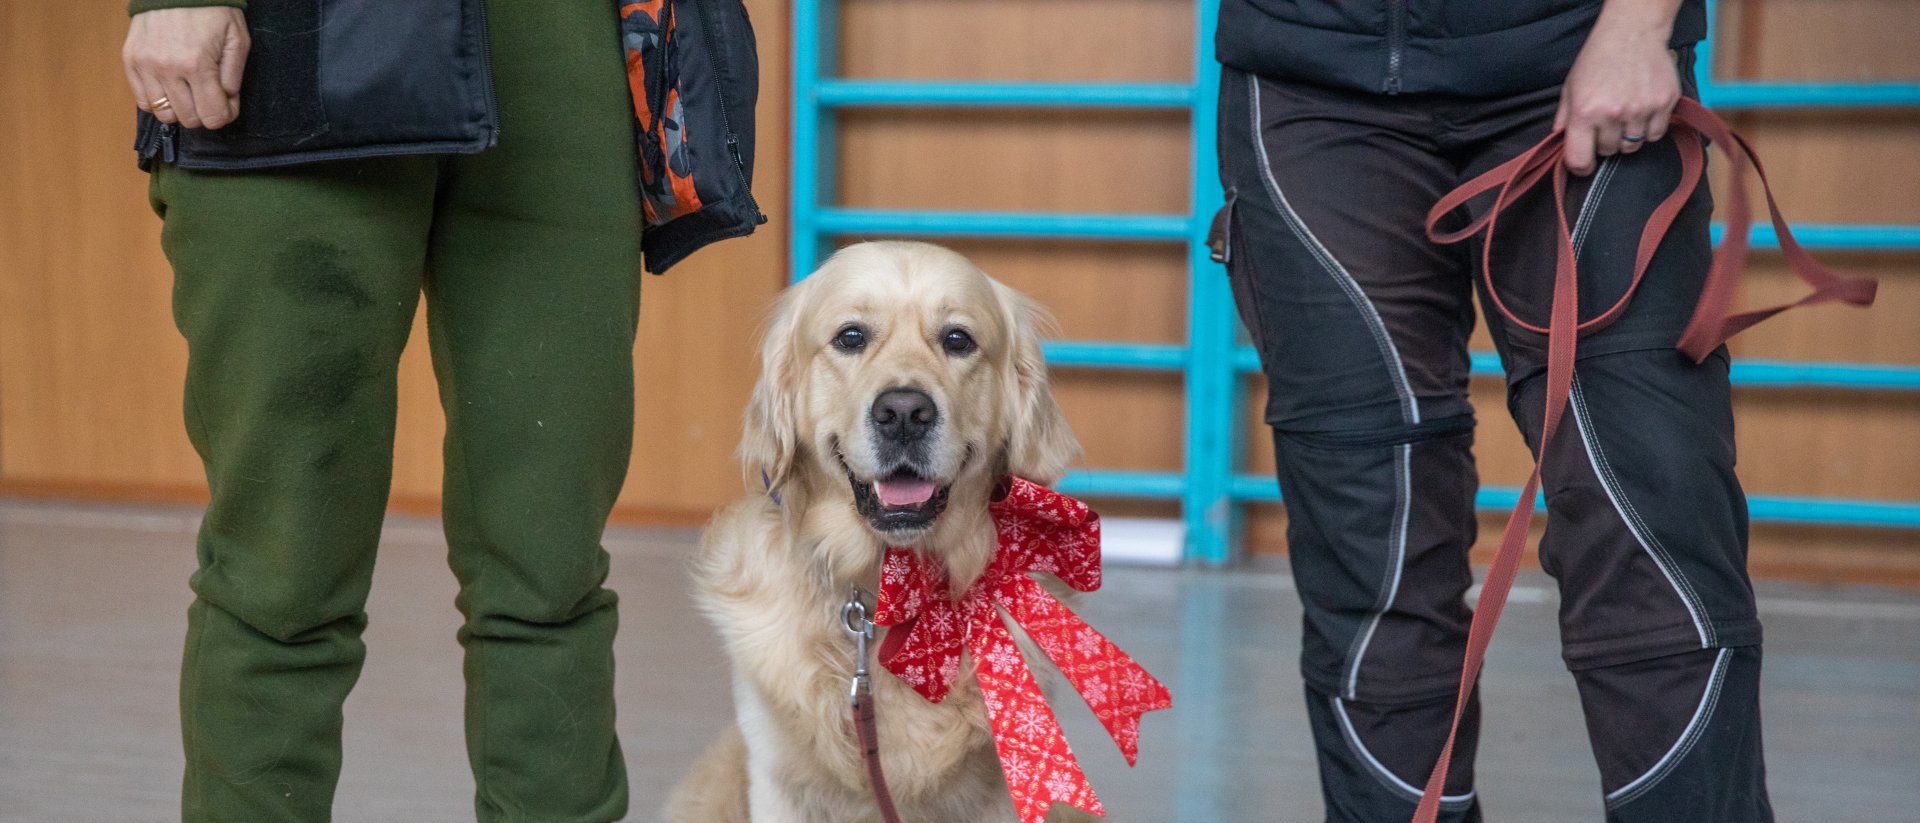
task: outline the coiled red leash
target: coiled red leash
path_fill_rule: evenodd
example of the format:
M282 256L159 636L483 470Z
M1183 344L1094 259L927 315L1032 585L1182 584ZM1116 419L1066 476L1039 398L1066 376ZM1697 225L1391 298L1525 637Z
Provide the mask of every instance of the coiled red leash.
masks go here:
M1662 239L1703 176L1707 141L1720 147L1730 161L1725 235L1716 253L1694 312L1676 347L1698 364L1733 335L1791 307L1838 301L1863 306L1873 303L1877 280L1842 277L1823 267L1797 243L1778 209L1764 171L1747 142L1707 109L1691 99L1681 99L1672 113L1669 137L1678 149L1682 164L1681 181L1653 212L1640 238L1631 283L1615 304L1585 322L1578 318L1577 261L1564 208L1568 174L1563 161L1565 135L1557 129L1528 151L1470 181L1442 198L1427 215L1426 234L1432 241L1450 245L1484 232L1482 277L1494 307L1513 325L1548 337L1546 410L1533 472L1524 485L1482 587L1471 622L1456 707L1446 742L1425 787L1413 823L1434 823L1462 713L1473 688L1524 551L1541 479L1541 463L1568 404L1578 339L1607 328L1624 313ZM1502 302L1488 266L1494 229L1501 214L1523 194L1550 176L1556 211L1557 252L1553 295L1546 327L1524 321ZM1749 248L1750 211L1744 184L1745 169L1750 163L1760 179L1783 257L1812 290L1796 302L1728 315ZM1452 232L1437 231L1439 221L1477 196L1497 191L1493 207L1465 228Z

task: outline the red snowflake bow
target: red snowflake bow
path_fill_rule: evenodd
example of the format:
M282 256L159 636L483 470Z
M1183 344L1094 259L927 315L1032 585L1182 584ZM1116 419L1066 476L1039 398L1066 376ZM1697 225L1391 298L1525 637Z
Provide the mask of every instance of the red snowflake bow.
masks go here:
M1139 721L1143 713L1172 706L1167 688L1044 589L1028 572L1049 572L1076 590L1090 593L1101 586L1099 519L1084 503L1029 481L1012 477L1009 492L990 508L998 533L999 547L984 573L954 602L943 566L922 555L895 547L886 550L875 623L902 627L889 633L877 654L881 665L936 704L947 695L957 674L963 649L971 654L1010 793L1022 823L1040 823L1055 802L1105 814L995 605L1016 621L1057 666L1105 726L1131 766L1137 759Z

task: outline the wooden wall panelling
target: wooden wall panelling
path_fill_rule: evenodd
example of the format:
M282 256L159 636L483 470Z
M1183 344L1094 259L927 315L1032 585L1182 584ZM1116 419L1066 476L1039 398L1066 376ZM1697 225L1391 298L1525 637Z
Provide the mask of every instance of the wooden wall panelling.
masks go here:
M1911 48L1913 5L1910 0L1720 0L1723 23L1729 23L1751 54L1720 65L1723 74L1731 70L1766 79L1868 82L1920 78L1920 53Z
M842 11L842 75L850 77L929 79L1176 81L1191 78L1193 5L1182 0L924 0L839 0Z
M179 397L185 349L170 321L170 271L158 250L158 223L144 202L145 177L134 168L130 149L132 113L118 57L125 30L124 2L0 4L0 105L28 116L1 119L0 232L0 492L196 500L205 496L199 465L182 431ZM752 344L766 302L785 280L787 5L777 0L751 0L763 67L756 192L774 219L754 236L709 249L663 278L646 279L636 364L640 385L634 467L618 513L622 518L694 522L741 488L733 458L738 416L753 377ZM403 360L394 492L398 508L432 511L438 503L442 422L421 331Z
M27 114L0 119L0 274L0 466L7 481L29 478L63 490L121 495L143 490L170 496L190 495L200 482L198 463L180 429L179 383L184 372L184 350L171 326L170 283L157 243L158 225L145 200L145 177L133 168L132 101L117 63L125 4L94 0L74 3L7 3L0 6L0 108Z
M58 4L0 3L0 109L37 115L0 120L0 441L0 491L176 498L200 495L199 466L181 430L178 396L184 355L168 311L170 280L130 154L130 110L118 67L122 4L91 0ZM625 520L693 522L740 489L731 453L753 372L753 342L766 301L785 279L788 4L775 0L749 0L763 53L758 195L774 219L754 237L717 246L643 289L635 461L618 513ZM847 112L837 159L842 202L867 206L1177 213L1186 204L1186 121L1179 113L967 110ZM1183 81L1191 71L1191 5L1163 0L843 0L842 73L863 78ZM1920 442L1920 410L1912 394L1840 394L1743 390L1736 396L1743 474L1752 493L1920 498L1920 465L1902 445ZM1793 221L1920 222L1920 136L1914 112L1743 114L1738 126L1756 140ZM1171 342L1184 337L1185 277L1182 251L1166 244L953 241L988 271L1049 304L1069 337ZM1888 79L1920 76L1920 53L1905 49L1911 5L1907 0L1723 0L1722 72L1791 79ZM1869 312L1824 307L1777 318L1736 343L1744 357L1920 363L1920 259L1905 255L1828 255L1882 277L1881 305ZM1180 466L1181 387L1172 376L1062 370L1059 393L1096 466L1169 470ZM1913 533L1756 526L1755 567L1803 574L1920 573ZM422 346L404 360L395 491L399 506L430 511L438 497L440 416ZM1483 483L1517 485L1530 465L1494 380L1474 383ZM1741 302L1750 306L1798 293L1776 258L1760 254ZM1257 379L1249 381L1244 452L1249 471L1272 471ZM1277 506L1253 506L1247 535L1256 551L1280 550L1284 517ZM1108 511L1170 513L1166 503L1109 503Z

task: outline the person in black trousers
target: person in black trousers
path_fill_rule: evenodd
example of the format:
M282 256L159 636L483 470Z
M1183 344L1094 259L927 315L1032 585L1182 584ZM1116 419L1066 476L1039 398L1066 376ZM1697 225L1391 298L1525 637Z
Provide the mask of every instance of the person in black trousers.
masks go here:
M1565 202L1581 273L1581 317L1598 315L1627 291L1641 227L1681 177L1677 150L1662 140L1674 102L1693 91L1693 46L1707 30L1701 0L1326 3L1303 0L1223 0L1217 43L1223 70L1219 126L1221 177L1229 198L1215 238L1270 385L1266 410L1289 521L1290 558L1305 607L1302 665L1329 821L1408 820L1448 732L1469 621L1467 552L1476 534L1467 340L1475 319L1470 297L1485 261L1502 300L1528 323L1545 325L1555 269L1554 202L1544 186L1511 207L1486 261L1479 242L1439 246L1424 234L1426 212L1448 191L1531 147L1555 128L1566 128L1566 164L1577 176ZM1580 342L1568 420L1543 457L1548 524L1540 561L1561 587L1563 656L1578 685L1610 821L1771 821L1765 785L1758 698L1761 631L1746 570L1747 510L1736 475L1726 351L1697 365L1674 348L1708 273L1710 194L1701 183L1679 214L1621 320ZM1545 336L1512 326L1490 307L1484 314L1507 377L1509 412L1537 449L1545 394ZM1480 820L1472 773L1478 714L1470 704L1444 788L1441 820ZM1453 220L1478 217L1492 202L1486 196Z

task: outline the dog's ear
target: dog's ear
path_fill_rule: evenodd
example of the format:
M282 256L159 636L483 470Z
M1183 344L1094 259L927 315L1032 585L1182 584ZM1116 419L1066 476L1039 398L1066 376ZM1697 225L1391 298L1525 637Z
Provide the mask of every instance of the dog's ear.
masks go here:
M768 489L778 489L792 475L799 452L798 399L798 382L800 378L795 349L795 331L798 309L795 290L790 289L776 302L762 339L761 352L761 371L746 410L743 435L738 452L750 489L757 489L764 483Z
M1002 418L1008 422L1007 459L1010 472L1045 485L1055 483L1063 476L1069 465L1081 455L1081 449L1050 389L1041 343L1042 337L1054 326L1051 316L1035 301L997 282L994 286L1004 309L1009 333L1009 366L1006 370L1008 384L1002 393L1006 406Z

